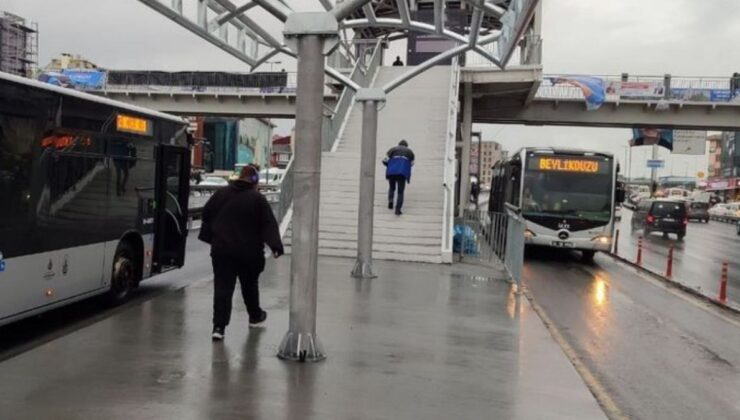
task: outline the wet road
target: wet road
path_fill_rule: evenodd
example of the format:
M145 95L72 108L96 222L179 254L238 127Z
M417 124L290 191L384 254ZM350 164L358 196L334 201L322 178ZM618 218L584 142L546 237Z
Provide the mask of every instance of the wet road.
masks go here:
M645 267L660 274L666 274L667 260L670 246L674 246L673 279L698 290L712 298L718 298L722 262L728 262L728 302L740 309L740 237L736 233L735 226L727 223L711 221L707 224L692 221L688 224L686 237L681 242L672 234L666 237L659 233L654 233L644 238L643 245L643 260ZM631 261L636 259L638 238L643 234L642 230L632 231L630 227L632 212L624 208L623 219L620 224L619 255Z
M191 231L188 238L186 263L183 268L157 276L143 282L132 298L124 305L113 308L108 307L98 298L90 299L47 312L41 315L23 320L0 328L0 361L2 361L74 331L83 328L135 305L138 305L168 290L179 289L211 275L210 259L207 245L197 240L197 231Z
M740 419L740 317L728 314L709 304L667 287L659 281L644 275L638 275L635 270L606 256L598 255L593 265L586 265L578 261L578 255L545 251L531 254L525 263L524 281L531 294L582 361L626 417L638 419Z

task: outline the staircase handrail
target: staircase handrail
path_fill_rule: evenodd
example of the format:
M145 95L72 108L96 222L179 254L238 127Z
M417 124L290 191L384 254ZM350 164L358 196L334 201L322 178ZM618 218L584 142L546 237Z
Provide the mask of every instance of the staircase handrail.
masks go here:
M322 127L322 151L327 151L332 150L340 135L343 127L349 115L354 101L355 93L352 89L345 87L343 90L331 115L325 116ZM379 67L381 61L383 41L378 40L371 58L368 63L363 63L363 60L358 58L350 75L350 79L363 87L368 87Z

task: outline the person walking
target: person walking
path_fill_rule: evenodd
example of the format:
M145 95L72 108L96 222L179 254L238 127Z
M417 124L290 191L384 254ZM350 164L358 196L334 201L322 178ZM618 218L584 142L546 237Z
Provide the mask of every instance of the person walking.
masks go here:
M284 252L278 225L268 201L257 189L260 173L252 166L248 165L242 168L239 178L230 185L219 190L210 198L203 209L202 224L199 239L211 245L211 255L214 277L213 326L212 337L214 341L224 340L226 326L230 323L233 296L237 276L240 283L242 296L249 315L249 327L263 327L268 314L260 307L258 280L265 266L264 248L266 244L272 251L274 257L279 258Z
M395 200L395 215L402 215L402 210L406 183L410 183L411 173L411 169L414 163L415 156L405 140L401 140L398 145L388 150L383 162L386 167L386 178L389 182L388 205L388 209L393 209Z

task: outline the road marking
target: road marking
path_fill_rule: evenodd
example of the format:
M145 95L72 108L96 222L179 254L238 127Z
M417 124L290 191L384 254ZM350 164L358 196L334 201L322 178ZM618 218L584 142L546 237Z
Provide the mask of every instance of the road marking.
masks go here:
M679 288L676 286L657 279L651 275L631 266L630 265L612 257L610 257L612 261L623 268L627 271L631 270L641 279L659 288L668 292L690 304L733 325L734 326L740 328L740 320L736 317L732 317L722 312L722 309L716 307L712 304ZM583 269L593 276L595 273L591 267L583 267Z
M555 341L559 345L599 404L607 417L612 420L623 420L630 419L621 410L603 385L583 362L577 352L568 342L546 312L535 300L533 296L527 288L523 287L523 293L528 300L532 308L539 317Z

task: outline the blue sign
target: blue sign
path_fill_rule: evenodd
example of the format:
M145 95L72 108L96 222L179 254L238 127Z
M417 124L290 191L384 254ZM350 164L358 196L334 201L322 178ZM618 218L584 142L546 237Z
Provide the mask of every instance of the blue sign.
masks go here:
M650 168L663 168L664 166L664 161L662 160L647 160L647 167Z
M74 86L86 89L101 89L104 85L106 72L95 70L75 70L65 69L61 73L67 77Z

